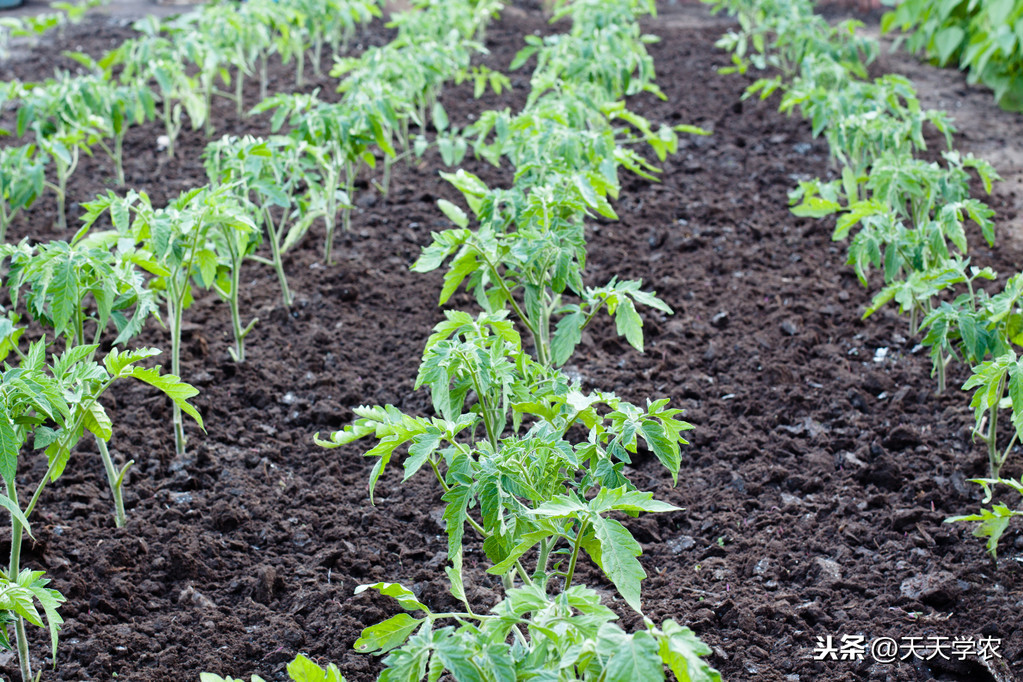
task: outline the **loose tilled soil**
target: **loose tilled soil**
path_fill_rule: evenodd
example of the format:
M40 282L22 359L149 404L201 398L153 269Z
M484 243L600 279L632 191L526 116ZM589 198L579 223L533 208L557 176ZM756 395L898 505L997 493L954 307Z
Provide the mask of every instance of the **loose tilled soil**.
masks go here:
M710 660L728 680L990 680L978 664L814 662L810 656L818 635L1001 637L1003 657L1018 672L1022 659L1023 535L1007 532L997 566L965 525L945 525L943 518L978 509L978 489L965 479L985 474L985 454L970 438L971 412L962 391L935 398L928 359L892 310L860 321L867 294L844 263L844 245L831 243L829 222L794 218L786 209L786 194L800 178L831 174L825 142L812 139L806 122L777 114L775 102L741 101L747 79L715 73L730 60L712 44L730 24L695 6L671 5L646 27L664 39L652 49L667 102L638 96L631 105L652 120L702 125L714 135L683 138L680 152L665 163L663 184L626 179L617 221L591 225L588 283L639 277L674 307L673 317L646 316L647 351L639 355L616 338L610 322L593 328L567 369L585 384L633 399L672 397L695 426L677 487L650 456L635 462L634 480L687 511L628 521L644 547L644 606L653 619L673 618L690 626L715 650ZM380 481L375 508L367 500L368 462L358 445L330 451L314 447L311 436L346 424L355 405L392 403L411 413L427 414L427 396L412 389L422 344L437 320L440 277L412 274L407 267L443 221L433 202L458 196L438 177L439 160L431 155L425 163L397 170L387 202L363 186L351 233L339 239L339 265L320 265L321 230L285 259L299 300L291 312L281 307L273 272L257 264L246 265L244 307L259 317L244 366L228 359L229 311L215 296L203 296L187 314L183 378L197 385L209 435L190 425L189 455L174 458L168 402L142 386L120 386L109 406L117 424L111 451L136 461L127 489L128 527L115 530L101 462L86 442L38 508L26 564L45 569L68 599L56 673L47 668L45 634L34 632L35 664L48 680L195 680L201 670L284 679L283 667L298 651L339 665L352 681L373 679L380 663L351 649L361 629L394 611L388 600L352 593L357 584L393 579L415 587L429 604L446 604L441 497L426 475L403 486L396 467ZM156 203L204 181L201 135L186 131L173 161L156 151L157 125L128 135L128 185L150 192ZM59 51L71 48L97 54L131 35L122 22L98 17L0 68L1 78L43 79L54 66L74 67ZM1002 237L995 251L973 236L974 258L1008 274L1022 263L1014 192L994 197ZM549 30L536 8L509 8L488 35L489 66L505 69L527 32ZM451 88L442 99L455 122L485 107L521 106L529 81L525 71L514 74L515 93L474 103L466 86ZM108 188L109 163L87 158L72 181L71 196L82 201ZM52 240L55 202L47 196L12 235ZM266 134L267 119L236 120L230 103L218 103L218 132ZM497 599L493 578L471 570L470 597L482 607ZM931 79L975 102L989 96L948 73ZM959 122L980 143L1006 134L993 113L982 130ZM465 165L493 183L508 181L508 172L468 160ZM37 482L46 462L25 456L22 488ZM140 341L168 349L168 333L154 323ZM882 67L922 69L906 57L887 57ZM290 89L291 69L277 68L273 86ZM376 26L362 44L380 44L390 37ZM639 621L616 602L627 628ZM593 570L584 579L613 593ZM331 96L331 78L311 82ZM470 299L460 294L452 305L472 310ZM17 675L9 655L0 670ZM1019 454L1006 472L1020 474Z

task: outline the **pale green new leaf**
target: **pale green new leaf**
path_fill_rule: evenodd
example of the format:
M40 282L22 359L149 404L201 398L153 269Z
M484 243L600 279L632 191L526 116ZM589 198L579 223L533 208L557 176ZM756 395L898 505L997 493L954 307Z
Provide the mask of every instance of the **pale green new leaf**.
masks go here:
M300 654L287 666L287 671L291 680L295 682L346 682L337 666L332 663L325 669L321 667L304 655Z
M678 682L721 682L721 675L699 657L712 654L712 649L698 638L688 627L681 626L673 620L669 619L662 623L661 629L663 634L659 638L659 652L663 663L669 667L674 674Z
M400 613L382 622L365 628L354 644L354 648L361 653L384 653L403 645L407 640L410 634L422 624L425 619L417 619L410 616L406 613Z
M370 584L363 584L356 587L354 594L360 594L370 589L376 590L381 594L392 598L396 600L402 608L408 611L415 611L420 610L427 613L431 613L428 607L421 603L411 590L397 583L381 582Z

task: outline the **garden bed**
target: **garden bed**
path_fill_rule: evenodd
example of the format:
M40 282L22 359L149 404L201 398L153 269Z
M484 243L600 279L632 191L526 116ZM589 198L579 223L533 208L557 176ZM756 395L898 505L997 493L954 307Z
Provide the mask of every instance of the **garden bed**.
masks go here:
M674 317L645 317L646 353L637 354L607 328L591 329L568 368L588 387L615 392L624 398L672 397L694 427L675 489L652 456L636 459L634 480L683 511L627 521L643 546L645 612L654 620L677 619L715 649L710 661L727 680L992 680L979 664L939 661L812 661L818 635L999 637L1003 657L1015 669L1023 662L1023 633L1016 618L1023 595L1023 536L1010 530L995 566L966 526L942 524L948 516L975 511L979 493L966 479L986 473L985 454L970 438L971 411L962 391L934 397L929 360L893 311L859 320L868 298L831 236L832 223L791 216L785 195L801 179L831 174L826 143L811 138L808 123L776 113L777 102L741 101L747 79L715 73L730 60L712 45L730 24L698 7L672 4L645 26L663 40L650 48L667 101L637 96L630 106L653 121L696 124L714 132L710 137L683 137L679 153L667 159L660 185L626 177L616 223L595 221L588 233L588 285L616 276L641 279L675 310ZM126 490L128 527L114 530L102 466L84 440L64 477L44 493L23 558L29 566L43 568L68 599L56 673L35 662L49 680L190 680L203 670L281 679L283 666L299 652L337 663L350 680L374 679L379 661L351 650L362 628L390 614L391 601L352 592L361 583L392 579L421 590L426 601L446 593L443 501L425 475L401 487L394 468L378 483L375 508L367 499L368 462L358 444L327 452L311 440L350 421L357 405L391 403L410 413L427 414L429 397L412 389L424 337L442 315L435 302L441 277L407 270L433 231L447 226L434 200L462 201L438 176L441 160L432 152L423 163L397 166L387 201L363 186L351 232L339 240L338 266L320 264L321 227L285 258L297 304L283 308L272 269L246 264L243 299L261 320L249 338L246 364L236 365L227 354L231 331L228 307L212 294L197 300L186 325L183 379L196 385L208 435L189 425L189 456L175 459L167 400L144 387L121 388L108 406L114 418L113 455L137 460ZM200 158L206 138L185 131L172 161L157 150L158 123L131 129L126 143L127 185L149 192L155 205L207 180ZM1 78L45 79L67 48L99 54L131 33L100 16L11 64ZM525 34L549 30L535 7L509 7L488 33L489 67L506 71ZM974 262L1013 272L1021 261L1015 195L995 193L999 243L991 250L975 237ZM455 123L485 108L521 106L528 88L527 70L513 73L514 92L473 102L469 84L448 89L441 100ZM12 229L11 238L68 238L51 229L56 203L47 196ZM106 161L96 156L72 178L69 196L83 200L105 190ZM217 134L267 134L267 117L237 120L230 103L217 102ZM482 609L495 601L495 578L472 570L475 547L466 556L469 598ZM996 125L979 128L959 117L966 152L1006 133ZM493 184L508 181L507 173L468 159L463 166ZM139 343L168 348L168 332L152 324ZM292 70L278 69L271 86L291 91ZM612 601L628 630L641 625L635 614ZM362 44L386 43L388 34L377 23ZM310 83L332 98L334 78ZM452 305L470 310L471 298L458 293ZM7 657L0 672L16 676L17 663ZM39 630L32 652L49 651ZM603 584L596 570L586 573L588 585ZM1005 472L1019 476L1020 464L1011 459ZM966 379L960 367L950 386Z

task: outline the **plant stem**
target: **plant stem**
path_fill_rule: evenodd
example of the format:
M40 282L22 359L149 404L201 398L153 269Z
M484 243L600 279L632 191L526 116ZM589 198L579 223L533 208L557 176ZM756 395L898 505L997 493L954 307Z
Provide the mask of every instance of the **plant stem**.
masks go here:
M23 618L18 616L15 625L16 641L18 656L19 667L23 682L30 682L32 679L31 664L28 651L28 642ZM17 581L20 570L20 557L23 535L23 527L19 520L12 516L11 522L12 532L9 569L9 580ZM7 484L7 495L15 505L20 505L15 481L13 477Z
M115 525L118 529L124 527L126 520L121 487L119 480L119 476L108 449L106 441L96 436L95 438L101 457L110 487L115 507Z
M938 378L937 396L943 394L946 389L946 369L951 357L946 358L942 352L939 358L937 370Z
M997 446L997 433L999 404L1001 401L1005 388L1005 378L1003 375L999 382L996 398L991 405L987 439L990 478L998 478L1000 469L1002 464Z
M546 574L547 564L549 560L550 553L554 546L555 542L550 538L544 538L540 543L538 553L536 567L534 574L534 578L540 578Z
M214 130L212 116L212 99L214 87L214 78L212 74L204 74L201 80L202 84L206 114L205 118L204 133L207 138L212 137Z
M273 219L268 207L264 207L264 211L271 250L273 264L282 292L283 302L286 307L290 307L293 300L287 281L287 277L283 265L278 236L278 228ZM282 216L282 222L286 219Z
M585 533L588 528L589 521L582 521L574 544L569 566L565 579L565 583L563 591L567 591L571 586L575 571L581 543Z
M58 227L63 230L67 230L66 207L66 188L69 174L67 168L62 164L58 162L57 167L58 182L57 195L58 217Z
M168 158L174 158L174 145L176 134L172 113L171 100L169 94L164 94L164 113L165 131L168 139L167 150Z
M123 160L123 141L125 132L124 131L115 135L114 142L114 158L117 187L125 187L125 178Z
M473 387L477 395L477 400L481 409L485 428L488 440L496 453L498 449L498 434L495 433L496 425L491 423L491 411L487 405L485 395L482 390L478 373L473 370L472 377Z
M168 301L168 313L170 321L172 374L180 378L181 327L183 315L183 294L180 298L173 292ZM173 421L175 441L175 451L178 456L183 455L185 451L185 437L183 426L182 412L177 404L173 404ZM172 288L177 290L177 285Z
M236 115L241 119L243 115L243 102L244 98L243 93L244 73L243 69L240 65L237 69L235 87Z
M260 101L266 99L268 84L268 70L267 66L268 59L266 53L262 52L260 56L259 78L260 82L259 93L260 91Z

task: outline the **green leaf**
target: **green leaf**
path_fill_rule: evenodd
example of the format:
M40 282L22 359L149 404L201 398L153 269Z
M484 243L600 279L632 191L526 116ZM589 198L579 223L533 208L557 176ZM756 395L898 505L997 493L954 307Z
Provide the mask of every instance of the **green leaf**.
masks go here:
M644 420L641 425L640 430L648 446L659 460L672 474L673 483L677 484L677 478L681 463L681 455L678 443L668 438L663 427L659 424L651 420Z
M321 668L300 653L293 662L287 665L287 675L291 677L294 682L345 682L345 679L336 665L330 664L325 668Z
M699 657L712 654L712 649L698 638L688 627L678 625L674 620L669 619L662 622L659 652L662 662L669 667L679 682L721 682L721 675Z
M964 30L958 26L946 26L939 31L934 37L934 42L937 49L939 64L943 66L947 63L960 46L965 35Z
M653 499L653 493L631 490L625 485L615 489L602 488L589 504L591 511L599 514L614 510L629 513L647 512L658 513L681 511L681 509L665 502Z
M394 598L402 608L408 611L413 611L420 610L427 613L431 613L428 607L421 603L412 591L397 583L381 582L359 585L353 593L360 594L370 589L376 590L382 595Z
M443 515L448 535L448 558L452 559L461 553L464 528L468 515L468 506L472 496L472 487L467 485L457 485L444 494L442 498L447 504Z
M542 540L550 535L548 531L543 530L528 533L522 536L519 542L508 554L502 561L487 569L487 573L494 575L502 575L514 568L515 562Z
M406 613L400 613L385 621L365 628L355 643L354 648L361 653L383 653L403 645L411 633L419 627L426 619L417 619L410 616Z
M0 475L8 485L12 484L17 472L17 460L21 444L16 435L13 425L7 415L0 415Z
M590 519L594 529L596 539L599 543L599 560L594 557L607 577L613 582L626 603L636 611L642 614L640 598L640 582L647 576L637 557L642 554L642 548L628 530L618 521L593 514Z
M610 656L604 666L605 675L601 678L609 682L632 682L641 680L645 682L665 679L663 666L659 653L658 643L650 632L640 631L630 635L614 624L606 623L598 630L597 643L598 651L609 652Z
M449 201L444 199L437 200L438 208L456 225L461 228L466 228L469 222L467 214L461 208Z
M161 391L166 395L184 412L193 418L201 428L205 430L201 414L186 401L199 393L198 389L180 380L177 376L169 374L161 375L158 367L149 369L137 367L132 367L128 375L153 386Z
M27 534L34 539L31 532L29 522L18 505L8 497L0 492L0 505L8 511L22 526Z
M623 335L630 344L639 351L643 352L643 345L642 322L641 318L635 309L633 302L627 298L622 298L615 312L615 319L617 331L619 335Z
M459 639L452 637L448 637L438 642L435 651L435 655L447 670L451 672L453 678L458 682L485 682L486 678L472 660L474 651L465 643Z
M841 205L836 202L823 199L819 197L810 197L809 199L791 209L791 212L798 217L804 217L821 218L835 213L841 210Z
M447 114L444 108L439 102L434 102L431 113L433 125L438 132L442 132L447 129L449 122Z
M955 522L981 522L973 531L973 536L980 538L987 538L986 548L993 558L997 559L997 549L1000 539L1012 518L1023 513L1012 510L1002 503L997 503L990 509L982 508L979 514L952 517L945 520L946 523Z
M109 441L112 436L112 423L103 406L98 400L93 400L83 416L83 426L91 433L105 441Z

